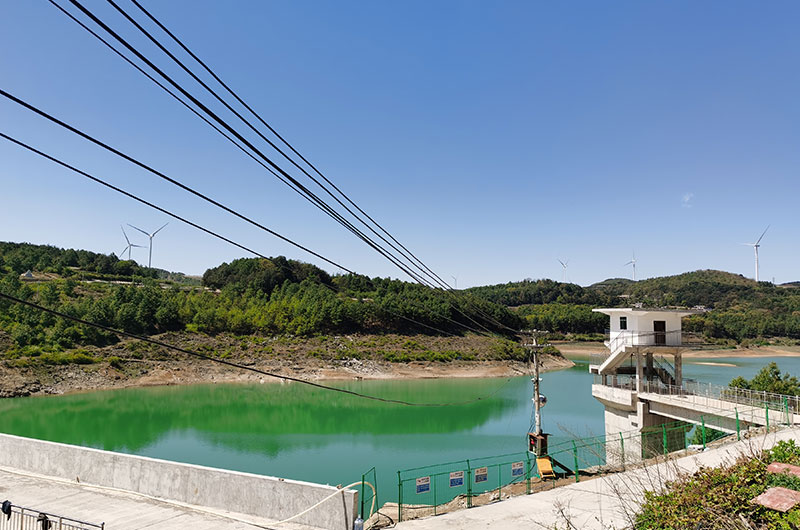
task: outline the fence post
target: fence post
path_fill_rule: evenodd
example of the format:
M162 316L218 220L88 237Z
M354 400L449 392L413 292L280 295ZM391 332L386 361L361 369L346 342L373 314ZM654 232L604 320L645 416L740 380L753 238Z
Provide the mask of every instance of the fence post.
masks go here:
M575 479L576 483L579 482L578 463L577 448L574 440L572 440L573 452L574 459L575 473Z
M363 521L364 518L364 510L365 478L365 474L362 474L361 489L359 497L360 497L360 516Z
M736 420L737 440L738 441L742 440L741 439L740 430L740 422L738 412L738 407L735 407Z
M467 467L468 480L467 485L467 507L470 508L472 507L472 473L470 464L468 459L467 461L466 459Z
M437 508L438 502L437 497L436 482L437 474L432 474L431 476L433 496L433 500L434 516L438 515L437 514Z
M531 472L532 468L530 458L530 453L526 451L526 461L527 459L526 466L526 494L531 494Z
M765 410L766 428L768 432L769 430L769 412L768 405L769 404L765 403Z
M667 435L666 428L666 424L662 424L662 431L663 451L664 455L667 455L668 451Z
M622 432L619 433L620 437L621 455L621 460L623 468L624 468L625 464L625 452L624 441L624 437Z
M702 425L701 423L702 431L702 438L703 448L705 451L706 447L706 434L704 416L701 415L701 419Z
M397 472L398 478L398 522L402 522L402 516L403 494L403 489L402 485L401 472L399 471Z
M784 396L784 410L785 408L787 426L791 425L791 423L789 413L788 397Z
M498 464L497 468L498 478L498 501L502 501L502 464Z

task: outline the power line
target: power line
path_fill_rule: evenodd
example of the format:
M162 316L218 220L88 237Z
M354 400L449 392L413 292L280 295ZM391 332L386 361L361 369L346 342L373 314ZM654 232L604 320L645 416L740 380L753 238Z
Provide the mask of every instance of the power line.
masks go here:
M269 259L268 257L260 253L178 215L122 189L77 168L4 133L0 131L0 137L32 152L93 181L128 197L184 223L246 251L262 258ZM334 266L351 274L356 274L347 268L281 235L266 228L273 235L321 259Z
M34 153L46 159L97 183L173 218L201 231L264 259L270 259L269 257L252 249L189 220L110 183L75 167L36 148L12 137L0 131L0 137ZM455 336L454 334L418 321L404 315L380 307L379 309L393 316L401 318L417 325L445 335ZM338 294L342 294L332 286L320 282L320 284ZM352 274L349 270L342 266L334 263L338 267ZM461 323L448 319L453 323L464 326Z
M238 148L286 184L292 186L284 178L275 171L256 158L233 139L213 124L174 93L147 73L129 59L112 45L89 28L52 0L48 0L62 12L121 57L155 83L173 97L221 134ZM289 177L294 183L298 184L302 192L294 188L299 193L307 200L331 216L381 254L411 277L420 283L431 286L428 282L410 271L385 249L379 246L357 229L348 221L308 190L294 180ZM234 131L230 127L227 123L223 122L219 117L212 113L175 82L160 70L108 27L77 2L71 2L76 5L102 27L146 63L179 90L212 116L215 119L253 149L269 163L275 165L272 161L268 159L261 153ZM505 328L509 330L514 331L513 329L498 321L491 316L486 314L477 306L477 313L487 320L492 322L500 328ZM477 326L482 328L486 333L490 332L488 328L460 310L458 306L454 306L455 310L467 319ZM447 284L445 283L446 290L451 296L455 297ZM363 223L365 222L359 218L348 209L348 211ZM472 331L480 332L471 327L466 327ZM237 112L236 115L243 119ZM207 90L211 89L204 85ZM185 69L185 65L180 65ZM252 129L254 127L248 123ZM151 39L154 37L148 35ZM287 174L281 170L284 175ZM218 99L218 95L214 94Z
M378 233L304 168L270 140L249 121L237 111L216 92L203 81L189 68L173 54L156 38L152 35L129 14L112 0L106 0L113 7L185 72L216 99L282 156L316 184L332 198L352 216L360 222L369 230L402 255L405 260L436 282L441 279L430 274L424 269L418 266L389 241ZM278 136L272 128L267 124L268 129ZM441 284L445 287L450 287L445 283ZM163 27L159 22L159 27ZM237 100L241 100L234 95ZM287 142L281 138L285 144Z
M276 378L299 383L325 390L337 392L375 401L406 406L423 407L441 407L466 405L489 399L495 395L507 385L513 378L509 378L491 394L462 402L434 403L420 403L379 397L339 388L329 386L291 376L282 375L210 356L197 352L178 347L161 341L138 335L88 321L0 292L0 298L36 309L61 318L121 336L138 340L193 356L220 364Z
M76 128L1 89L0 90L1 95L58 125L80 136L155 175L204 200L293 245L351 274L356 274L349 269L285 237L257 222L180 182L120 151ZM444 316L447 320L479 334L483 332Z
M184 101L176 94L132 61L110 43L95 32L53 0L49 0L54 6L111 50L175 99L228 140L244 153L279 179L283 180L283 177L277 173L271 168L258 159L217 126L212 123L204 116ZM432 330L447 334L451 334L424 324L415 321L403 315L395 314L396 316ZM313 201L305 195L300 195L321 210L325 211L321 206ZM462 324L445 317L448 320L459 325ZM479 332L468 327L469 330Z
M432 278L447 291L454 292L453 288L404 246L323 174L282 136L215 73L212 69L193 52L170 30L136 0L130 1L175 42L249 112L285 145L349 203L404 250L402 251L375 231L372 227L352 211L321 183L284 152L278 148L229 105L215 92L176 57L159 41L148 32L112 0L106 0L110 4L189 75L276 150L326 192L373 233L379 237L407 260L419 268L423 273ZM478 307L474 307L477 313L487 320L502 328L515 332L516 330L505 325L484 312ZM466 315L475 325L481 325ZM415 265L412 258L420 265Z
M320 205L326 213L362 240L419 283L430 284L397 260L397 258L373 241L324 201L312 192L279 166L229 124L175 81L88 9L76 0L69 1L110 35L164 79L199 108L255 153L293 185L298 193L305 194ZM206 87L220 102L240 119L246 123L260 136L275 149L280 152L276 146L248 122L226 102ZM127 18L169 55L199 83L205 86L203 82L187 69L159 43L125 13L121 11Z
M410 271L405 265L400 263L399 259L359 230L332 208L280 168L241 136L228 125L151 62L120 36L76 0L69 0L88 16L160 75L218 122L231 132L290 180L297 187L296 191L304 193L314 199L324 211L382 255L417 282L431 286L430 282ZM357 215L295 161L268 139L238 112L178 59L159 41L148 32L125 11L112 0L106 0L123 16L216 99L265 141L325 191L354 217L396 251L413 266L419 269L426 275L434 279L434 283L439 283L450 296L455 297L450 286L434 273L423 263L421 267L417 265L385 238L379 234L367 223ZM490 315L486 314L467 297L474 310L482 317L497 326L515 332L516 330L500 322ZM475 325L483 329L486 333L492 333L488 328L465 313L455 306L455 310ZM296 150L266 123L259 115L255 116L296 153ZM251 113L256 114L237 95L233 94ZM178 41L181 46L194 58L201 63L191 51ZM173 38L177 40L167 29L156 20L157 24ZM210 72L228 91L232 92L214 73ZM350 199L331 183L331 185L351 203ZM300 157L310 165L307 160L298 153ZM289 184L286 180L281 178L282 183ZM329 180L320 174L329 184ZM151 14L147 13L150 18L154 19ZM270 172L277 176L274 170ZM359 210L363 211L354 204Z
M296 155L304 162L321 178L335 190L350 204L354 207L393 241L398 245L412 258L429 272L441 280L438 276L413 253L409 250L360 207L346 194L323 174L318 168L305 157L266 121L231 88L202 60L194 53L172 32L136 0L130 0L140 10L177 44L210 75L232 96L262 124Z
M339 264L303 246L272 230L260 223L205 195L134 158L72 126L20 99L0 88L0 95L24 107L29 110L103 148L139 167L178 187L249 223L294 246L336 267L354 275L354 272Z

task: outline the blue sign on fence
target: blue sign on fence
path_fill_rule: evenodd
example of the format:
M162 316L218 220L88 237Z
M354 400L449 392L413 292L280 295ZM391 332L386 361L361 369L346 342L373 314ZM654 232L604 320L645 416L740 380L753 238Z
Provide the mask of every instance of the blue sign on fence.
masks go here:
M474 481L476 484L479 483L484 482L488 480L488 469L489 468L485 467L475 469L475 477Z
M430 491L430 475L425 477L420 477L416 479L416 493L418 494Z
M512 463L511 468L511 473L512 477L516 477L524 475L524 463L520 461L521 462L516 462Z
M450 487L456 487L463 486L464 482L464 471L458 471L456 472L451 472L449 476Z

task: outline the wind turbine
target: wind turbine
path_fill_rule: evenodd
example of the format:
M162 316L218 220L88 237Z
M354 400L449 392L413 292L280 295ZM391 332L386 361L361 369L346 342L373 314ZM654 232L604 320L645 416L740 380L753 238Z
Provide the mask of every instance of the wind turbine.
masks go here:
M132 260L131 259L131 250L133 247L140 248L144 248L143 246L134 244L131 243L125 231L123 226L121 225L122 232L126 240L127 244L126 248L120 253L121 258L127 250L128 254L128 261Z
M751 246L754 248L755 258L755 281L758 282L759 280L759 267L758 250L760 246L760 242L763 238L767 231L771 225L768 225L764 231L755 243L743 243L743 245Z
M556 260L561 264L561 265L563 269L562 279L562 283L566 283L567 279L567 271L569 260L563 261L559 259Z
M170 223L166 223L154 232L150 234L145 231L130 224L128 225L132 228L148 236L149 240L149 253L148 268L152 267L151 266L152 258L152 241L156 234Z
M633 271L633 281L636 281L636 264L635 251L633 254L632 260L631 260L624 265L625 266L632 265Z

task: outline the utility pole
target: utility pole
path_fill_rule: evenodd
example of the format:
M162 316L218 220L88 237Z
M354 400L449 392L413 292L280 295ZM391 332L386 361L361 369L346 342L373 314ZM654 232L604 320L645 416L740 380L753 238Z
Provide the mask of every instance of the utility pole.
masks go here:
M533 399L534 417L534 432L529 434L529 450L534 451L538 457L547 453L547 434L542 433L541 418L541 408L547 400L540 395L539 358L540 351L545 345L539 344L539 336L546 333L536 329L523 331L523 345L529 352L529 358L533 363L533 376L532 380L534 391Z

